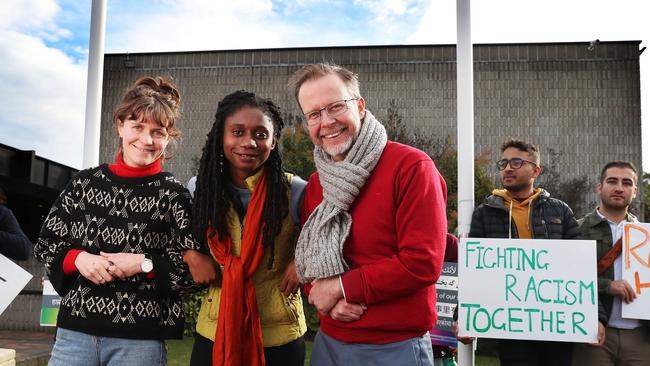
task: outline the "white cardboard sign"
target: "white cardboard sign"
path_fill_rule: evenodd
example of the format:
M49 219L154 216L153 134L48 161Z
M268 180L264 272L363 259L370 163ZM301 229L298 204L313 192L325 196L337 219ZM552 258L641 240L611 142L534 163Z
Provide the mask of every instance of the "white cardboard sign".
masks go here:
M529 340L542 340L592 343L596 341L598 326L598 299L596 273L596 242L592 240L541 240L464 238L460 241L458 262L459 284L459 332L460 336Z
M622 278L628 282L632 287L637 296L632 303L622 302L622 317L636 319L650 319L650 223L629 223L624 226L623 238L622 257L623 265Z
M32 277L32 275L0 253L0 313L1 315L4 311L14 299L26 285Z

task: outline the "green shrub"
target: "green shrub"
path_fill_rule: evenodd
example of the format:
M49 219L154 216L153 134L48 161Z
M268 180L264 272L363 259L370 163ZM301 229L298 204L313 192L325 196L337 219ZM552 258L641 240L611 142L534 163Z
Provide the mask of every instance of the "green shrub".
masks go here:
M196 324L203 296L207 293L207 289L202 291L184 296L183 299L183 304L185 315L185 319L184 330L183 335L187 337L194 337Z

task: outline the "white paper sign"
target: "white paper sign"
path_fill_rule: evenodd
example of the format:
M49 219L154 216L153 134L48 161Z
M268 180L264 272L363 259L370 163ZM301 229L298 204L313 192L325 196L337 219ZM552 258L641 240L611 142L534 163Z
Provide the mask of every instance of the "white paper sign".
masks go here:
M32 277L32 275L3 255L0 254L0 313L1 315L4 311L14 299L26 285Z
M460 242L458 262L459 282L459 333L463 336L493 338L579 342L596 342L598 326L598 307L596 271L596 242L592 240L547 240L462 238Z
M629 223L624 226L622 255L623 267L622 276L632 287L637 296L632 303L628 304L622 301L622 317L636 319L650 319L650 223Z

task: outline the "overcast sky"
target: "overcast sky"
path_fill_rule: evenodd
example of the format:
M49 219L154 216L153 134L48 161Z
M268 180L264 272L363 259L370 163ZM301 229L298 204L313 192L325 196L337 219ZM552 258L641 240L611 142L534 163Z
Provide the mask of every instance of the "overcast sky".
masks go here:
M298 0L294 1L282 0L107 0L106 53L182 51L323 46L418 44L454 44L456 40L455 0ZM82 163L85 93L91 0L0 0L0 111L0 142L17 148L35 150L38 155L78 168ZM650 28L647 24L650 7L648 0L543 0L482 0L472 2L472 30L474 43L511 43L639 40L643 48L650 43ZM641 55L642 104L645 146L650 140L647 114L650 109L650 50ZM644 149L645 171L650 170L650 146Z

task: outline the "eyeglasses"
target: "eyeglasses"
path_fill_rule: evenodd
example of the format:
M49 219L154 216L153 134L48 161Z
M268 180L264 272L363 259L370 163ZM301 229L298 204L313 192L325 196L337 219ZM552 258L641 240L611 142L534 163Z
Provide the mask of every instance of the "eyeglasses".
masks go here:
M338 116L344 113L349 109L348 102L357 100L360 98L352 98L348 99L336 101L328 105L324 108L306 113L304 115L309 126L313 126L318 125L321 121L321 116L323 111L325 111L329 117L333 118Z
M508 165L509 164L512 169L519 169L525 162L537 166L537 163L527 160L519 158L514 158L510 159L502 159L498 161L497 161L496 165L499 171L503 171Z

